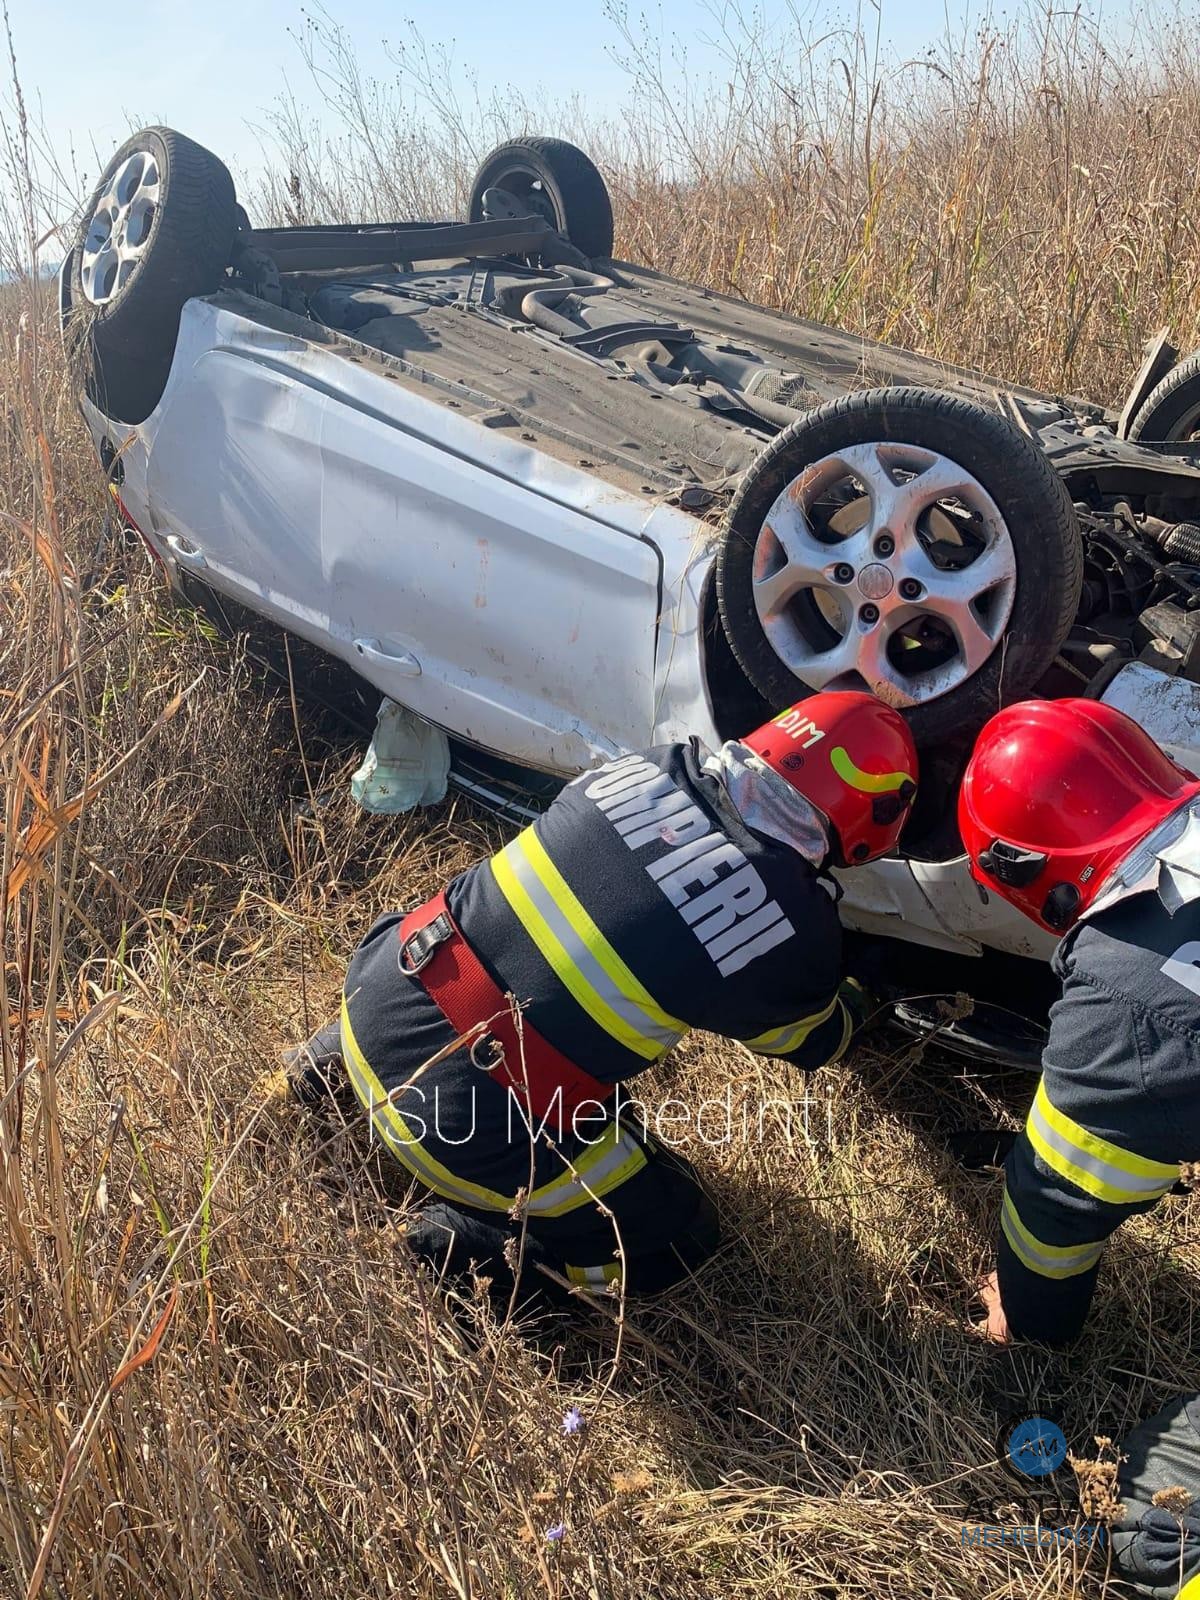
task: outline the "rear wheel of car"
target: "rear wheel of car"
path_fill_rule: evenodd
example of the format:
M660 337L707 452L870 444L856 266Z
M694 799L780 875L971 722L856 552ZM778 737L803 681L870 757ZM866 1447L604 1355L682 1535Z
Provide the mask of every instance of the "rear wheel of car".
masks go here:
M749 469L729 507L716 560L717 603L729 645L751 684L776 709L825 689L866 689L904 712L917 741L927 745L972 732L1001 705L1029 692L1052 662L1077 613L1082 580L1082 543L1068 490L1036 444L994 413L947 394L906 388L855 393L804 416L781 433Z
M497 148L483 161L472 184L469 218L472 222L484 220L483 194L490 188L502 189L528 206L528 214L542 216L588 258L611 258L614 236L611 202L603 177L587 155L570 142L550 138L528 137L514 140Z
M1129 439L1146 445L1186 442L1200 436L1200 350L1188 356L1170 371L1147 396L1130 425Z
M182 307L190 297L212 293L221 284L239 222L233 179L218 157L174 130L154 126L132 136L108 163L86 211L71 254L71 319L88 363L87 392L105 414L129 423L142 422L160 400L173 358Z

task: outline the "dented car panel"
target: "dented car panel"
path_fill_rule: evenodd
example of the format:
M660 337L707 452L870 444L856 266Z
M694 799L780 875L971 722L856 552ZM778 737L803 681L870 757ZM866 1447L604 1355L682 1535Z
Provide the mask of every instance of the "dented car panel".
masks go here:
M658 542L642 535L648 505L469 421L447 430L427 400L406 393L375 370L346 366L334 352L299 339L270 335L227 308L194 301L186 310L177 365L160 407L142 431L150 462L141 509L166 558L300 634L332 648L380 690L462 738L564 776L635 741L653 743L664 545L675 569L694 542L695 525L682 515L662 520ZM674 656L676 608L669 605L663 658Z

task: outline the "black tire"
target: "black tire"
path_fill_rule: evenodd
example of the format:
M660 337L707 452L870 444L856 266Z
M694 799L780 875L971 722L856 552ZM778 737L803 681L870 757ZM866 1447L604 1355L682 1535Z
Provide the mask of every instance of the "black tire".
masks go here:
M108 164L85 211L72 252L70 301L88 369L86 382L89 395L105 414L133 425L144 420L160 400L172 363L182 307L189 298L214 292L219 287L230 258L237 225L237 204L233 181L225 165L209 151L168 127L151 127L130 137ZM159 193L143 251L126 283L99 305L89 297L83 281L84 242L102 196L121 165L141 151L150 154L158 165Z
M774 710L781 709L814 693L776 654L757 616L752 589L752 558L759 531L776 499L805 466L852 444L891 441L937 450L968 470L991 496L1005 521L1016 552L1017 578L1012 613L1003 639L973 677L937 698L904 710L916 741L927 746L973 732L1002 705L1027 694L1051 664L1076 616L1082 585L1082 541L1068 489L1037 445L998 415L948 394L915 388L891 388L851 394L800 418L776 437L746 473L728 509L715 562L718 607L728 643L748 679Z
M572 143L552 138L526 137L501 145L484 160L476 175L471 189L469 221L483 220L483 194L489 187L499 187L531 201L531 214L542 214L588 258L610 259L614 238L612 207L605 181L589 157Z
M1200 350L1189 355L1171 370L1149 394L1137 412L1130 426L1129 439L1147 445L1184 442L1200 432Z

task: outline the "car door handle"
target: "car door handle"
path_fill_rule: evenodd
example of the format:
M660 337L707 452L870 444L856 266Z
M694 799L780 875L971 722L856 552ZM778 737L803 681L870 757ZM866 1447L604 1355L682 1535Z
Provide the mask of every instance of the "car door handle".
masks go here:
M202 552L177 535L171 534L166 536L166 542L172 553L178 560L195 569L203 569L207 567L207 560Z
M368 638L361 638L354 641L355 650L363 658L384 667L401 676L414 678L421 675L422 669L419 660L410 652L402 650L392 651L385 648L378 639Z

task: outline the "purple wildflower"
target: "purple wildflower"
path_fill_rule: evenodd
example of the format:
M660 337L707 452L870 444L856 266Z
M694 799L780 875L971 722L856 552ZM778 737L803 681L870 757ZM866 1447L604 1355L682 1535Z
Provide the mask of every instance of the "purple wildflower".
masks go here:
M564 1539L566 1531L565 1523L560 1522L545 1530L544 1539L550 1543L558 1543Z
M586 1424L583 1414L577 1406L573 1405L564 1414L562 1426L563 1433L568 1436L580 1433Z

